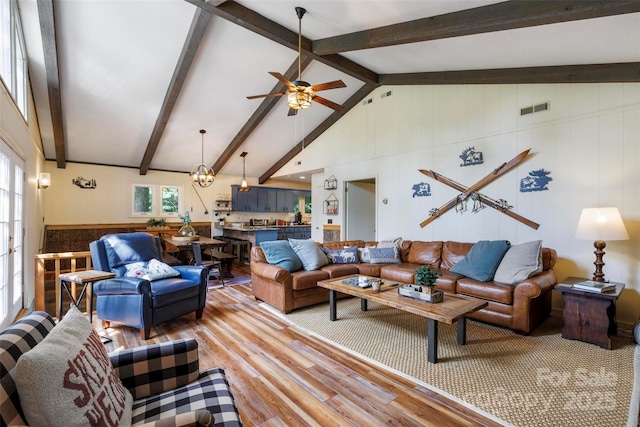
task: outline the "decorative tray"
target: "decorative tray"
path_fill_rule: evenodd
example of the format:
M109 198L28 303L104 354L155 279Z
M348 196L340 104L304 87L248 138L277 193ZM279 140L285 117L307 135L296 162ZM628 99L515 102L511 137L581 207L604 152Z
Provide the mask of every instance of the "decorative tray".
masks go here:
M410 298L422 301L429 302L433 303L442 302L444 295L442 291L436 291L432 294L428 294L421 292L421 287L416 285L406 285L398 288L399 295Z
M181 241L185 242L190 241L195 241L199 240L199 236L197 235L195 236L173 236L172 239L177 241Z
M367 288L372 286L370 280L367 278L359 278L355 278L345 279L341 282L344 284L355 286L362 288Z

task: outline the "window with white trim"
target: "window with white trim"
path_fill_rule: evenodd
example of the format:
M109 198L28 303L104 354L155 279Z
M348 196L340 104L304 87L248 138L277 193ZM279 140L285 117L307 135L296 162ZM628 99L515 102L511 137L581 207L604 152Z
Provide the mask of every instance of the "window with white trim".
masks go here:
M14 102L27 121L27 87L27 57L23 34L16 0L0 0L0 78L8 90Z
M148 184L132 184L131 195L131 216L151 216L176 217L183 209L184 190L183 186L158 185Z

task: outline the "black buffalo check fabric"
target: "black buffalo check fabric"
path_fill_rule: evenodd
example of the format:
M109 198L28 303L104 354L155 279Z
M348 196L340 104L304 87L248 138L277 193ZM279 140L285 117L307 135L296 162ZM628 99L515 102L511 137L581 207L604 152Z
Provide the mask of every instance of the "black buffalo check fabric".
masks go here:
M181 425L242 426L224 370L220 368L213 368L199 373L198 346L194 339L183 339L158 344L113 352L109 356L124 385L130 390L135 399L134 403L132 424L139 425L151 422L154 426L166 426L165 420ZM19 357L37 345L55 326L53 319L46 312L33 312L16 322L0 333L0 427L11 425L25 425L14 376L15 366Z
M133 412L132 425L138 425L170 416L195 411L201 409L206 409L214 416L213 426L220 427L227 427L242 426L226 376L222 368L212 368L200 374L198 381L165 393L134 401L133 406Z
M44 312L33 312L16 322L0 333L0 426L15 425L26 425L23 415L15 382L15 366L19 357L37 345L53 328L55 324L51 316Z

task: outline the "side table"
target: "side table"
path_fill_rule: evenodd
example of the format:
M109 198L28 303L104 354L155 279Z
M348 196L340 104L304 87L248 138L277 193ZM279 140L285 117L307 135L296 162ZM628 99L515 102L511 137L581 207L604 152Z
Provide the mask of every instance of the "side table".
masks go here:
M611 342L610 335L617 335L617 325L615 319L615 303L625 286L623 283L610 282L616 285L615 291L600 293L579 290L565 285L571 285L590 279L574 277L569 277L554 287L554 290L561 292L565 303L563 314L564 322L562 333L562 338L578 340L594 344L606 349L611 349Z
M92 324L93 302L93 283L96 281L115 277L115 273L93 270L86 270L84 271L60 274L59 276L60 282L60 289L58 305L58 321L60 321L62 317L62 305L63 295L62 290L65 289L71 300L72 304L79 308L79 305L86 292L89 285L91 285L89 299L90 297L89 312L89 320ZM80 284L83 286L80 294L76 301L69 288L70 283Z

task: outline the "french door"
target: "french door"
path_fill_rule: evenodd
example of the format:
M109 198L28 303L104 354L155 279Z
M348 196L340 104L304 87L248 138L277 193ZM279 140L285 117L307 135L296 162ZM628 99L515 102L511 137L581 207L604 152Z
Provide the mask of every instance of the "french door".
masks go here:
M24 161L0 138L0 331L11 323L22 307L23 287L23 245Z

